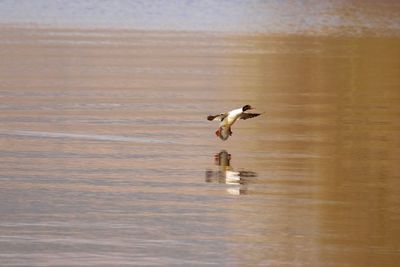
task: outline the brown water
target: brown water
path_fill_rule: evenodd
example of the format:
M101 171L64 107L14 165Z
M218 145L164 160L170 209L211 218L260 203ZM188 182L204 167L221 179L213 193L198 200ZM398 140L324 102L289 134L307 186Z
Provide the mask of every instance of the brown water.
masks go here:
M2 266L202 266L397 266L400 261L400 60L400 40L387 38L343 38L243 36L168 32L88 31L43 29L29 30L2 27L0 44L0 215L0 261ZM265 113L260 117L236 123L230 140L223 142L213 134L218 125L205 119L207 115L239 107L248 103Z

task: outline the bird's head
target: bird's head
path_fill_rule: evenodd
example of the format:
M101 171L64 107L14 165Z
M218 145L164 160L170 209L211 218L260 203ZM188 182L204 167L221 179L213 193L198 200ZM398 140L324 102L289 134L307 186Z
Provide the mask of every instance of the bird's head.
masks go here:
M242 109L243 111L243 112L248 110L255 109L249 105L245 105L245 107L244 105Z

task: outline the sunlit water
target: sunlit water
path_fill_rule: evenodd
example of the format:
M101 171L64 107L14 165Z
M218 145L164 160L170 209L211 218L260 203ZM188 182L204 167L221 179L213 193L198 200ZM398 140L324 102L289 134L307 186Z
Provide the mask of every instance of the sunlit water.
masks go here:
M400 90L400 39L380 38L340 38L243 36L164 32L46 30L4 29L0 43L0 215L0 265L33 266L197 266L201 265L234 266L396 266L400 259L400 164ZM224 143L214 135L217 125L206 120L206 116L239 107L249 103L265 114L253 119L238 122L230 139Z
M40 26L47 25L52 27L69 28L78 27L153 30L203 31L281 34L310 34L327 35L334 34L355 36L369 34L380 36L400 36L400 2L396 0L369 0L359 1L339 0L333 1L305 0L249 0L243 1L221 0L192 1L172 0L133 0L129 1L123 0L104 1L94 0L17 0L1 0L0 5L0 24L24 24Z

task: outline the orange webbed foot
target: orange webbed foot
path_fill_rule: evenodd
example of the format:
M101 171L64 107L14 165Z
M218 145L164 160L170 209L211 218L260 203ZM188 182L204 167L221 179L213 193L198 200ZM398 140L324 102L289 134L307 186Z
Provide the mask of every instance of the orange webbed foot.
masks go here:
M221 128L219 128L215 133L217 137L220 137L221 133Z

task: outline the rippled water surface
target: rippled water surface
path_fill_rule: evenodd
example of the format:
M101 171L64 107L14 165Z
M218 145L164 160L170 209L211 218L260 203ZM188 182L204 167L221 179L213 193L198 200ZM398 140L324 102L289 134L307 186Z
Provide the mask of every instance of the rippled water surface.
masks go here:
M153 266L396 266L400 260L400 119L400 44L399 39L381 38L341 38L244 36L169 32L30 29L2 28L0 44L0 263L5 266ZM265 114L253 119L237 122L230 139L224 143L214 135L217 125L206 120L206 116L239 107L249 103Z

